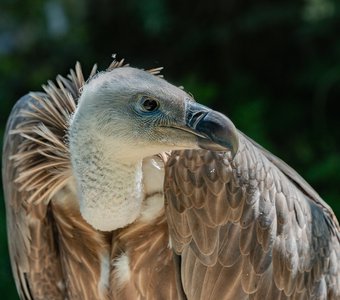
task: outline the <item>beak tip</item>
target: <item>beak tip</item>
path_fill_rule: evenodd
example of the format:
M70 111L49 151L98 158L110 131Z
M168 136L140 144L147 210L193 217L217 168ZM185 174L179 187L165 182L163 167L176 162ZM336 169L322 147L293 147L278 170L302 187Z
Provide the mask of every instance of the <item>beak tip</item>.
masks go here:
M239 142L238 133L236 128L232 122L230 120L230 122L232 126L232 130L231 131L229 127L229 133L228 131L227 136L229 136L230 142L229 146L228 148L233 158L235 157L238 151L239 147Z
M197 124L198 129L206 134L208 138L204 146L208 146L208 150L219 151L230 151L233 158L234 158L238 151L239 142L237 130L232 121L222 114L214 111L210 111L200 122L200 124Z
M231 146L230 150L231 153L233 160L236 155L238 151L238 139L236 139L236 143L232 145L232 148Z

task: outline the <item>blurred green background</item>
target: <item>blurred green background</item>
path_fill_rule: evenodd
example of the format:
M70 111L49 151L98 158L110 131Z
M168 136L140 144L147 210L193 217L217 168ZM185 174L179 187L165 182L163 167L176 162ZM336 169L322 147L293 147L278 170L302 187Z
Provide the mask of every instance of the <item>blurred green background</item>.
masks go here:
M0 127L1 141L6 120L16 100L29 91L40 90L41 85L59 73L65 75L78 59L87 73L96 61L102 70L111 62L111 54L117 53L135 67L146 68L164 66L165 78L191 92L199 102L206 104L228 115L241 130L284 160L303 175L340 216L340 116L339 112L340 90L340 0L280 0L276 1L262 0L252 1L220 0L214 1L192 0L131 0L119 1L99 0L95 1L67 0L0 0ZM17 299L8 260L3 199L0 199L0 294L2 299Z

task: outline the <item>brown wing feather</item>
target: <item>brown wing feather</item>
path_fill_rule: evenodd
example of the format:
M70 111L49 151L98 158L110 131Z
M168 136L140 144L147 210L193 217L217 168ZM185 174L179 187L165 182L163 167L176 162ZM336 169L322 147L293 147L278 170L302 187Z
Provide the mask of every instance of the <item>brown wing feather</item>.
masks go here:
M6 130L4 143L3 172L4 188L6 203L7 228L9 240L9 246L12 268L17 288L21 299L46 299L46 297L53 299L64 299L63 281L61 273L61 268L57 256L57 250L53 236L54 229L51 221L49 209L44 203L40 202L34 205L27 202L32 193L28 186L22 187L19 182L18 178L27 178L28 181L31 176L37 181L41 175L33 174L21 175L23 171L18 161L21 153L30 163L31 155L21 148L27 147L27 152L34 152L28 146L29 143L25 137L11 132L17 128L24 122L28 124L30 122L28 117L22 117L21 112L28 109L29 104L32 99L30 96L24 96L13 108L11 117Z
M188 299L297 299L338 299L340 295L340 255L339 226L332 211L309 185L293 170L274 156L240 133L240 149L233 161L228 154L200 151L181 151L173 152L167 164L165 181L166 211L173 248L182 257L181 264L182 285Z
M43 87L46 93L32 93L20 99L12 110L5 133L3 155L3 182L6 204L7 227L12 268L16 283L17 289L22 299L65 299L67 294L66 290L70 281L65 279L64 269L61 264L60 255L60 240L56 239L57 233L61 227L70 234L70 228L60 221L62 215L51 206L51 201L55 200L57 194L63 189L70 177L70 166L68 149L65 143L65 136L69 119L76 106L76 100L84 81L79 62L75 72L71 71L68 79L59 76L57 80L58 86L51 82ZM94 75L96 69L94 67L90 76Z
M119 272L116 268L111 269L111 278L110 293L117 299L178 299L176 286L175 271L173 267L173 254L170 248L168 247L169 239L166 220L163 212L162 215L156 219L151 223L147 223L138 221L126 228L117 231L114 236L111 256L114 263L126 254L128 258L130 269L130 275L128 280L121 282Z

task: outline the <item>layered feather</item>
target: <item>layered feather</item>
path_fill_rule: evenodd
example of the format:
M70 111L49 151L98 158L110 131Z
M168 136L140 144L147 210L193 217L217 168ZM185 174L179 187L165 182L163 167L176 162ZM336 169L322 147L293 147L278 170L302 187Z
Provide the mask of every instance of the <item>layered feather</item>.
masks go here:
M176 253L182 257L182 278L183 287L188 299L338 299L340 295L340 269L334 260L340 260L340 252L339 225L332 211L316 193L295 171L240 133L240 149L233 160L229 154L208 152L203 150L190 150L173 152L166 166L165 193L167 204L166 214L173 246Z

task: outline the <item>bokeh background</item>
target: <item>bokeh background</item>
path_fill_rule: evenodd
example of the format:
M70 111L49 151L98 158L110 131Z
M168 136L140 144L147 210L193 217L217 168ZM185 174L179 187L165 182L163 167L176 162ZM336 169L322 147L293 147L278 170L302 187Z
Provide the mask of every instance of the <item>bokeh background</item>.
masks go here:
M219 0L212 1L200 0L130 0L120 1L98 0L0 0L0 134L1 142L6 120L16 100L29 91L41 90L40 86L49 79L54 79L58 73L65 75L78 59L87 74L95 61L102 70L110 63L112 54L117 53L119 58L125 58L131 65L142 68L164 66L165 78L191 92L199 102L206 104L228 115L241 130L291 165L310 183L333 208L339 219L340 213L340 115L339 111L340 91L340 0L259 0L255 1ZM0 298L5 299L17 299L8 259L3 198L0 194Z

